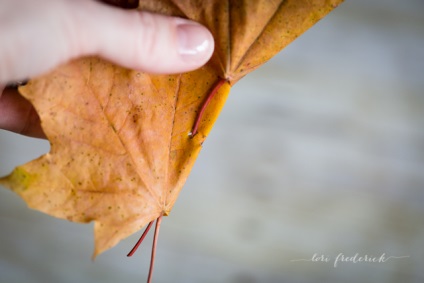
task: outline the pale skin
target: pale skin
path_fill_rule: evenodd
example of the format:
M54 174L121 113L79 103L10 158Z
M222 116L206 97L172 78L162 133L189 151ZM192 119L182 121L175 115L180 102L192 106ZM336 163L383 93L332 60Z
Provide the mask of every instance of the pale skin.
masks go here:
M37 115L31 104L20 95L15 88L6 88L7 84L32 78L45 74L57 66L75 58L92 55L96 55L122 66L146 72L167 74L185 72L199 68L207 62L213 53L214 45L213 37L207 29L200 25L191 21L138 11L123 10L92 0L0 0L0 128L33 137L45 138Z

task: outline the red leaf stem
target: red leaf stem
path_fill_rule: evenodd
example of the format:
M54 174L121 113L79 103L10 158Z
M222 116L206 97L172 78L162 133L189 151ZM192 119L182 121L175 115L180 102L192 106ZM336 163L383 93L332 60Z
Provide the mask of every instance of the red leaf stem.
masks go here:
M138 248L146 236L150 229L154 221L151 221L148 225L140 238L135 245L127 255L127 257L131 257L135 252Z
M203 103L195 121L194 125L191 132L189 134L190 137L194 137L197 133L200 122L203 116L205 110L212 99L218 91L219 89L227 80L223 79L224 78L219 78L219 79L215 84L211 91L208 95Z
M148 283L152 282L151 281L152 276L154 267L154 264L156 252L157 243L159 231L162 218L162 214L161 214L156 221L156 223L154 237L152 249L151 256L149 271L147 282Z

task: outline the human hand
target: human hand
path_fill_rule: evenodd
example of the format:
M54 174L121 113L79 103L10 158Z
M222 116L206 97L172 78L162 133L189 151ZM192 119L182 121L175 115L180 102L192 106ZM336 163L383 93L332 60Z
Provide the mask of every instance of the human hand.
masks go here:
M16 89L4 88L7 83L38 76L71 59L88 55L96 55L122 66L151 73L178 73L193 70L205 64L213 53L214 44L212 35L206 28L192 21L152 14L147 12L122 10L91 0L2 0L0 4L0 72L0 128L35 137L44 137L37 114L29 102L17 93Z

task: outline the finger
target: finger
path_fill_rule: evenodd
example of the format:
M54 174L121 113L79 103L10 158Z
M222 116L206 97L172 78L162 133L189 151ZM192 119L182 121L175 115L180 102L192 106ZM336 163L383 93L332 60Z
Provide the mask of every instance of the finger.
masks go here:
M89 55L98 55L113 62L126 67L154 73L175 73L184 72L198 68L207 62L213 52L214 45L212 36L208 30L199 24L190 21L132 10L125 10L113 7L96 1L82 0L13 0L15 1L0 1L0 32L1 36L0 53L0 83L35 77L50 70L59 64L74 58Z
M189 71L197 68L205 64L213 54L214 42L211 33L204 27L194 22L179 18L170 17L139 11L130 11L118 9L96 3L87 2L87 8L80 14L76 24L78 30L84 32L84 37L79 38L86 41L80 44L85 47L83 52L97 54L126 67L137 69L152 73L176 73ZM91 16L96 13L96 17Z
M32 137L42 138L46 138L40 124L40 119L32 105L23 97L18 93L17 89L9 88L5 88L0 97L0 129L8 130L17 133ZM1 87L0 91L2 91Z

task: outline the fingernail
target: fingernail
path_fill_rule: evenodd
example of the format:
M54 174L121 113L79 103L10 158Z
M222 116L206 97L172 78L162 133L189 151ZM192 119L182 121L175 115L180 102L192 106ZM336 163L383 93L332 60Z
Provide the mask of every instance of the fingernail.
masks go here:
M205 58L209 58L213 50L213 39L210 33L203 27L199 25L191 24L181 24L177 26L177 37L179 47L178 51L181 56L186 60L193 61L197 61Z

